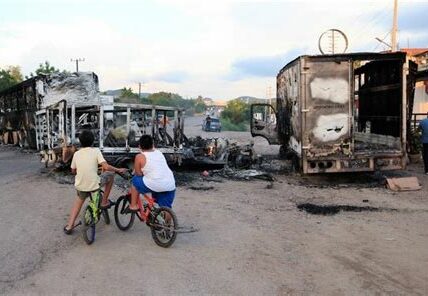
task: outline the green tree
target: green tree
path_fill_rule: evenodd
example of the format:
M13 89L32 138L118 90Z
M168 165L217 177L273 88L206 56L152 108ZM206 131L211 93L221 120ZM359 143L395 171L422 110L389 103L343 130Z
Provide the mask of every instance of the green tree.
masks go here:
M0 91L8 88L22 81L22 74L19 66L9 66L8 68L4 69L0 69Z
M224 118L228 118L232 123L237 124L244 123L248 123L250 118L250 108L249 104L237 99L235 99L228 102L224 110L220 115Z
M157 92L159 93L154 93L148 96L148 101L152 104L161 106L165 106L178 107L186 109L192 108L194 106L191 100L187 100L183 98L179 95L174 93L162 92Z
M247 130L250 118L250 105L238 99L230 100L221 114L221 120L223 129L226 130L243 131Z
M120 103L128 103L137 104L141 103L141 101L138 97L138 94L133 93L132 89L130 88L124 87L121 91L121 93L119 97L116 101Z
M206 105L204 100L202 96L198 96L197 98L192 100L192 103L194 107L194 111L197 113L201 113L205 111L207 106Z
M18 83L23 81L23 77L20 66L9 66L8 69L10 73L10 74L17 83L18 81Z
M38 68L35 70L35 74L31 73L29 74L31 75L24 77L27 79L31 78L38 75L47 75L57 73L69 73L68 71L64 70L62 71L57 68L56 68L49 63L49 61L45 61L44 63L40 63Z

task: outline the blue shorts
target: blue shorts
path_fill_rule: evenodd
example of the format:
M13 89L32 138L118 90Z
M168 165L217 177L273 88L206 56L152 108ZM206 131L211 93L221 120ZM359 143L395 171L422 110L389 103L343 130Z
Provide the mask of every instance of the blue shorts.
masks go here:
M139 192L142 194L147 193L151 193L153 198L155 199L158 205L162 207L162 206L170 208L172 208L172 204L174 200L175 196L175 190L163 192L157 192L153 191L144 184L143 177L141 176L133 176L132 180L132 184L137 190Z

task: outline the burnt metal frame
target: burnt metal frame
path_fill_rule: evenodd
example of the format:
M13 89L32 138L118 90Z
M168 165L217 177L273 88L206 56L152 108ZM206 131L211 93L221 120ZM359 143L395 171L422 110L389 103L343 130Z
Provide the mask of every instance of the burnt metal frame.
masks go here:
M193 155L188 148L183 148L183 144L185 137L183 132L184 126L184 117L185 113L184 109L179 108L151 105L115 103L111 105L106 105L80 104L67 105L65 101L61 101L42 110L37 111L35 115L37 147L39 151L44 151L46 144L48 152L60 147L62 143L64 146L69 144L74 145L77 143L75 135L76 133L76 116L80 111L86 113L94 113L98 115L99 142L98 146L103 153L109 155L132 156L140 152L139 148L135 147L130 147L127 140L125 146L115 147L106 147L103 142L105 133L104 124L104 119L105 113L111 113L126 112L127 115L126 126L127 135L130 130L131 114L136 111L151 112L152 117L151 122L151 131L153 136L157 136L159 122L157 118L158 113L162 111L165 117L168 112L174 112L174 132L173 145L169 147L157 147L162 153L171 155L172 159L180 164L183 157L190 157ZM54 143L52 137L52 128L54 116L58 116L58 128L57 133L61 135L62 142L58 142ZM41 123L41 117L46 116L46 124L47 144L42 142L43 135ZM106 110L106 106L112 107L112 110ZM67 122L70 117L69 129L67 127ZM69 137L66 130L70 130L71 135ZM68 137L70 142L68 143Z

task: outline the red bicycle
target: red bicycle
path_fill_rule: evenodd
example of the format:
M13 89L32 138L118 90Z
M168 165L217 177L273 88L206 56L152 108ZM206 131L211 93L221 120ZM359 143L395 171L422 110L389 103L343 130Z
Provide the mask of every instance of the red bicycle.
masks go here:
M138 203L138 212L134 213L131 213L127 211L129 207L131 199L130 187L128 191L125 195L120 196L115 203L114 214L116 224L120 230L125 231L131 228L134 222L136 215L142 223L143 221L150 227L153 240L158 245L165 248L170 247L175 241L177 234L178 224L176 215L172 209L165 207L159 207L154 198L149 194L143 194L143 198L139 194ZM132 175L128 173L128 177L119 173L119 175L128 181L130 181Z

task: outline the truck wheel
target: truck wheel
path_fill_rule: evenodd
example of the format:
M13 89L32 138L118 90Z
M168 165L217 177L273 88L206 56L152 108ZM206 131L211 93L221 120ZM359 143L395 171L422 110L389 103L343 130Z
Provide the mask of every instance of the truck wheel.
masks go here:
M295 154L293 154L291 158L291 160L292 168L293 172L297 173L300 172L301 167L300 165L300 161L299 157Z
M281 145L279 151L279 155L280 159L291 160L293 156L295 153L289 149L286 145Z
M288 154L288 150L286 146L285 145L281 145L279 151L279 155L280 159L287 159Z

